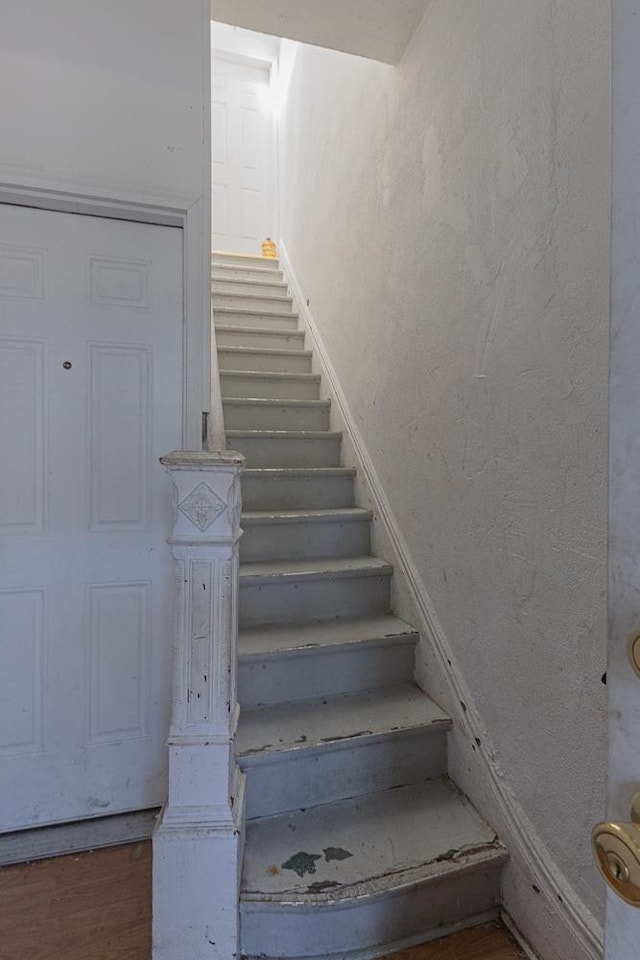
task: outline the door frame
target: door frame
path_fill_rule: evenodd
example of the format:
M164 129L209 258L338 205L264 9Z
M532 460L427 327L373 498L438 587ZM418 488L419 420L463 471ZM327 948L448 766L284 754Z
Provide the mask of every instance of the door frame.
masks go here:
M216 46L212 43L210 51L210 63L212 69L216 59L244 66L266 70L269 78L269 83L272 93L278 89L278 59L263 56L240 53ZM271 151L268 189L273 201L273 218L274 222L273 237L278 238L280 234L279 171L279 118L276 112L273 117L270 147ZM209 83L210 89L209 117L210 121L213 104L212 72ZM213 165L211 155L209 161L209 167L211 171L211 179L213 183ZM210 234L213 247L213 230L214 226L213 217L210 226ZM212 143L215 132L212 127L209 134L209 139Z
M113 219L120 219L155 225L177 227L182 230L183 265L182 286L183 314L183 350L182 395L183 402L182 449L196 451L202 449L203 431L203 415L210 412L210 391L209 387L211 339L210 317L210 205L205 195L194 202L182 198L146 196L118 190L106 191L92 187L85 193L65 184L34 180L30 182L16 183L0 181L0 203L52 211Z

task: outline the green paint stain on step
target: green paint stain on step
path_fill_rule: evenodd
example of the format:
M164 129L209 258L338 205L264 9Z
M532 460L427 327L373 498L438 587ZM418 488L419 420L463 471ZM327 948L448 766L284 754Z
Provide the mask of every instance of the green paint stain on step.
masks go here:
M311 854L301 851L282 864L282 869L291 870L295 872L301 878L308 874L316 874L316 861L322 859L321 854Z
M340 861L353 857L352 853L343 848L335 847L326 847L323 851L327 863L334 861Z

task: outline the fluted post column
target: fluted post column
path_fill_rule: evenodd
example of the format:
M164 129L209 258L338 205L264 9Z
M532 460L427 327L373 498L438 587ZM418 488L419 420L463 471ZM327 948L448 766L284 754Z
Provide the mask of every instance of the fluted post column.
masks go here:
M169 756L168 799L153 836L153 960L230 960L238 954L238 898L244 812L244 781L235 762L233 744L238 716L236 689L236 658L238 586L238 543L240 536L240 474L243 458L234 452L176 452L161 458L174 483L174 527L170 541L174 560L175 596L175 637L171 727L168 736Z

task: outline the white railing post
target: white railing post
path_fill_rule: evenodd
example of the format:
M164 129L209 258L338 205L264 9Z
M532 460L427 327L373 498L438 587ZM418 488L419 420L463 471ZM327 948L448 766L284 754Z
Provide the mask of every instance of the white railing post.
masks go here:
M175 639L171 729L169 733L169 772L168 799L153 836L153 960L232 960L238 953L238 906L244 812L244 780L235 762L233 744L238 715L236 691L236 655L238 584L238 543L240 536L240 473L244 458L235 452L176 452L161 458L174 483L174 527L170 541L174 559L175 585Z
M211 368L210 387L210 412L207 421L207 434L205 440L205 448L211 452L225 450L226 441L223 409L215 330L213 319L213 307L212 305L210 326L211 334L211 359L210 364Z

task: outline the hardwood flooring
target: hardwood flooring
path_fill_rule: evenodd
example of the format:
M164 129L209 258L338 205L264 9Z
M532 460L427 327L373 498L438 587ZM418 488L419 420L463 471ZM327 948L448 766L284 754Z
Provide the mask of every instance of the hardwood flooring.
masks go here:
M0 960L149 960L151 947L151 843L147 842L0 868Z
M151 844L146 842L0 868L0 960L149 960L151 945ZM401 951L386 960L521 960L525 957L499 923L462 932L425 945Z
M467 930L427 944L400 951L384 960L525 960L525 956L510 936L502 924L498 922Z

